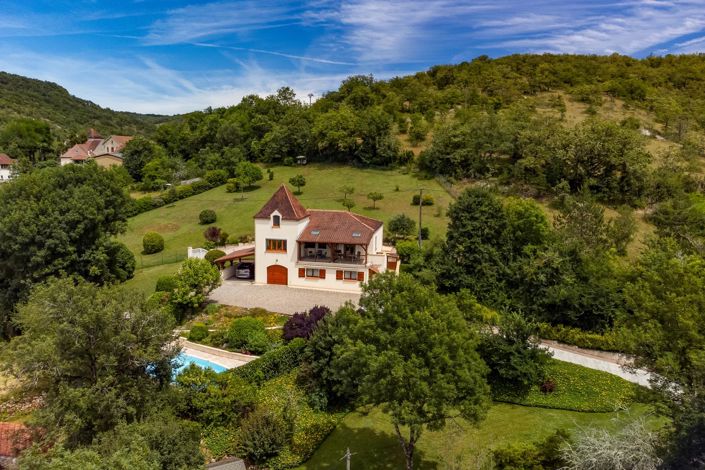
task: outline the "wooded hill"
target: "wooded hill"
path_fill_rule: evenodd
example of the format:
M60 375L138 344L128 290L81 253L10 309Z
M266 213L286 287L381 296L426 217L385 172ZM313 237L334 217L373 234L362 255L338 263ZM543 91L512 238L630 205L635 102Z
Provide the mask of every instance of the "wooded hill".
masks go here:
M153 129L155 123L165 118L162 116L120 112L101 107L94 103L71 95L66 89L52 82L38 80L0 71L0 129L12 120L28 118L39 120L49 125L57 141L85 139L85 133L88 128L94 128L105 134L111 133L129 135L147 132Z

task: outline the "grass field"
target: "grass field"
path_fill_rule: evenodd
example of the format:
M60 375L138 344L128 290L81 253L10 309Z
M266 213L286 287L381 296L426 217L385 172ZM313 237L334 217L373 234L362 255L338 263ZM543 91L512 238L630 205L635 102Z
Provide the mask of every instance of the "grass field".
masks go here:
M599 371L576 365L552 359L547 367L546 375L552 379L556 386L554 393L542 393L537 385L532 389L527 397L519 400L508 397L500 397L499 401L514 403L530 406L589 412L609 412L626 408L632 403L637 386L619 377Z
M154 292L156 287L157 279L161 276L175 274L181 263L172 263L170 264L159 265L141 269L137 269L133 278L124 283L123 286L129 289L141 292L148 296Z
M533 442L541 440L559 429L570 430L592 426L614 429L623 426L625 422L648 413L650 409L641 405L635 406L624 412L600 413L585 413L498 403L492 406L485 420L477 428L462 419L450 421L442 431L426 431L418 442L417 469L467 469L482 468L482 464L492 449L514 443ZM368 470L405 468L400 446L388 416L376 408L367 413L360 411L349 413L323 443L309 461L298 469L303 470L336 469L342 468L340 460L348 447L353 454L353 468L364 468Z
M254 234L253 216L283 182L288 184L289 178L297 174L304 174L307 182L299 199L306 207L324 209L344 209L340 201L343 195L337 190L344 185L351 185L356 189L352 197L356 204L352 211L387 222L394 215L404 213L417 220L419 207L410 205L412 196L421 187L435 198L436 205L423 208L424 225L430 228L432 236L445 234L447 219L438 213L438 208L443 215L453 198L434 180L421 180L413 175L393 170L361 169L345 166L312 164L301 167L274 167L274 181L260 181L260 188L245 193L243 200L240 194L226 193L222 186L164 207L143 213L129 219L127 232L119 238L136 254L139 279L133 280L132 285L150 282L160 269L142 267L173 263L184 257L188 246L198 247L202 245L205 226L198 224L198 214L205 209L214 209L219 219L214 224L232 235ZM165 249L162 253L141 256L143 235L149 231L156 231L165 238ZM377 209L372 209L366 195L373 191L382 192L385 198L377 203Z

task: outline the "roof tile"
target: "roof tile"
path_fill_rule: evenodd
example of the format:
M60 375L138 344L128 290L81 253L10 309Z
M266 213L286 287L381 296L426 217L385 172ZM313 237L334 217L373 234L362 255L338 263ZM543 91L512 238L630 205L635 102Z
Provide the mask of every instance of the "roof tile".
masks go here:
M283 183L270 199L253 218L268 219L274 211L278 211L283 220L300 220L308 216L308 212L306 209Z

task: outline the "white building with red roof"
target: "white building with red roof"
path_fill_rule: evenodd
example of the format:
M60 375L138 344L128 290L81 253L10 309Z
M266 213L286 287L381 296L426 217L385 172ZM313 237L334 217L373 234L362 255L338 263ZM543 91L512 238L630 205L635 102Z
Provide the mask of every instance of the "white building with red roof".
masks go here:
M254 217L255 223L255 245L245 253L242 249L216 260L221 267L250 255L254 255L255 270L254 283L259 284L276 284L302 288L350 292L360 292L362 283L367 282L372 276L390 270L399 271L399 259L394 248L383 245L383 225L381 221L347 211L306 209L286 186L282 185Z
M0 183L6 182L14 177L14 172L13 167L16 161L4 153L0 153Z
M87 140L83 143L76 144L60 156L60 164L63 165L75 163L83 163L89 160L93 160L100 166L105 166L122 165L122 151L126 144L134 138L130 136L112 135L104 139L93 129L89 129Z

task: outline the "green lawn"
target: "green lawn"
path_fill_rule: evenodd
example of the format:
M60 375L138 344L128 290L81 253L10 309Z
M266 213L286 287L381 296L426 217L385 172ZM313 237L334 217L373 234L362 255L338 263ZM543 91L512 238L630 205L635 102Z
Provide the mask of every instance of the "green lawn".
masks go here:
M508 397L500 397L498 401L503 401L531 406L552 408L576 411L597 412L608 412L623 409L632 403L637 386L619 377L600 371L552 359L547 369L547 376L553 380L556 386L553 393L542 393L536 385L526 398L519 400Z
M164 207L143 213L129 219L127 232L119 238L136 254L138 271L143 267L175 262L186 256L187 246L200 246L203 242L204 226L198 224L198 214L204 209L214 209L218 217L216 224L231 235L253 234L254 229L252 217L282 183L287 183L289 178L297 174L303 174L308 182L299 198L306 207L324 209L344 209L340 201L343 195L337 190L344 185L355 186L355 193L352 197L356 204L352 211L386 221L395 214L404 213L417 219L419 206L410 206L412 195L421 187L435 198L436 206L424 207L424 225L430 228L432 236L445 234L447 218L437 215L437 205L445 212L452 199L435 180L421 180L413 175L394 170L360 169L348 166L312 164L302 167L274 167L274 181L261 181L258 189L245 193L244 201L239 194L226 193L222 186ZM141 256L143 235L148 231L156 231L165 238L165 249L162 253ZM383 192L385 198L377 203L378 208L374 210L368 207L372 204L365 196L372 191Z
M418 443L417 469L460 469L481 468L481 464L492 449L513 443L534 442L541 440L559 429L572 430L582 427L594 426L615 429L629 420L650 412L646 406L636 405L626 412L598 413L587 413L505 404L495 404L490 410L485 420L476 428L462 419L449 422L444 430L424 433ZM402 452L389 418L376 408L369 413L358 411L348 414L317 450L311 459L298 469L302 470L341 469L340 459L348 447L354 455L352 468L364 468L368 470L405 468Z
M134 277L123 284L127 288L141 292L148 296L155 291L157 279L162 276L175 274L181 263L172 263L170 264L164 264L136 270Z

